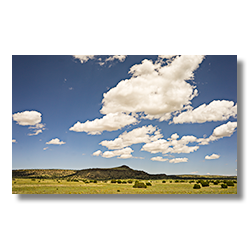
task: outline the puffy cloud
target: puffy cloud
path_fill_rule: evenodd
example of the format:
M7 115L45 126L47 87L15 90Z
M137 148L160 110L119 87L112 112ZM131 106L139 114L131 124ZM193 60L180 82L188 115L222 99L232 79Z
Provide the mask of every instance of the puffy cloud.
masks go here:
M144 112L145 115L152 119L164 117L162 120L169 119L171 112L182 110L185 106L190 104L192 99L197 95L197 90L186 81L187 80L193 79L193 72L198 68L204 57L205 56L177 56L169 64L164 66L160 63L145 59L139 64L132 66L129 72L132 75L130 79L123 80L118 83L117 86L104 93L103 104L101 111L102 114L107 114L115 112Z
M34 133L30 133L28 134L29 136L38 135L40 133L42 133L42 130L40 129L36 130L35 129Z
M17 143L16 139L12 139L12 143Z
M109 149L120 149L134 144L143 143L147 143L149 142L158 140L158 139L163 137L160 132L157 128L151 125L147 126L145 126L137 128L129 132L125 132L120 135L119 136L119 137L113 140L107 141L107 140L100 142L101 145L106 147Z
M233 101L219 100L215 100L208 104L209 105L204 104L200 106L193 110L192 109L182 113L175 117L174 117L172 122L170 123L175 123L175 124L179 123L183 124L184 123L201 123L213 121L221 121L229 119L232 115L232 117L236 117L237 113L237 104L235 104L235 106Z
M158 58L161 59L170 59L176 55L159 55Z
M164 162L169 160L165 158L165 159L159 156L155 157L152 157L151 160L153 161L157 161Z
M105 62L101 61L104 59L100 57L99 56L98 60L96 55L73 55L74 58L79 60L82 63L84 63L88 61L89 60L91 60L96 59L98 64L101 66L103 66L105 63L110 62L114 62L112 61L117 60L121 62L125 62L123 61L125 60L127 56L125 55L117 55L109 56L103 61Z
M188 160L188 158L177 158L169 160L170 163L176 163L187 162Z
M76 59L80 59L78 60L82 63L84 63L91 59L94 59L95 55L73 55L73 57Z
M168 138L168 140L163 139L159 139L159 140L153 142L147 143L142 147L141 151L146 151L152 153L160 153L164 154L171 153L190 153L195 151L199 149L199 146L187 146L188 143L194 142L198 139L197 138L193 136L183 136L180 140L176 140L180 137L177 133L171 135L171 138Z
M126 58L128 56L124 55L113 55L115 56L111 56L104 60L107 62L108 61L114 61L116 59L120 61L121 62L123 62Z
M111 113L99 119L98 118L92 121L87 120L87 121L83 123L77 122L74 126L69 129L70 131L81 132L86 132L89 134L93 135L100 134L104 131L112 131L120 129L125 126L132 124L136 124L138 122L136 118L130 115L123 113Z
M206 157L205 155L205 159L209 159L208 160L212 159L216 159L220 158L220 155L214 154L210 155L212 156L207 155Z
M102 151L100 150L97 151L92 154L94 156L98 156L102 154Z
M237 127L237 122L230 122L229 120L229 122L220 126L215 128L213 132L212 136L214 136L218 138L225 137L230 137L235 131Z
M41 117L42 114L36 111L23 111L25 112L20 112L13 114L13 120L17 122L17 124L24 126L33 125L35 125L41 122L42 118Z
M43 150L47 150L48 148L49 147L45 147L44 149L43 147Z
M13 120L17 122L17 124L24 126L31 126L27 129L29 129L33 130L33 133L30 133L27 135L31 136L36 135L43 132L42 131L45 129L45 124L40 123L42 119L41 116L42 114L36 111L23 111L25 112L20 112L13 114Z
M124 159L130 158L134 157L130 154L134 151L129 147L119 150L109 151L105 151L102 155L102 157L106 158L110 158L118 156L117 158Z
M54 138L56 139L53 139L48 142L45 143L47 144L60 145L67 143L62 141L61 142L58 138Z
M227 123L219 126L214 129L212 135L208 138L201 138L197 139L197 142L199 142L199 145L208 145L211 141L215 141L224 137L228 137L232 136L232 135L236 130L237 126L237 122L230 122L230 121Z

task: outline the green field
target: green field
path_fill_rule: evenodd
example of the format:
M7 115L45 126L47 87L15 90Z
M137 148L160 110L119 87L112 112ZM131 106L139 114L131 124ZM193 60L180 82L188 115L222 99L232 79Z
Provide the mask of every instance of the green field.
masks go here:
M111 183L111 181L97 181L97 183L92 182L80 181L71 181L63 179L34 179L16 178L12 180L12 193L15 194L237 194L237 184L235 181L234 186L229 186L225 189L221 187L223 180L217 185L211 182L209 183L209 187L202 187L199 189L192 189L197 180L191 183L188 182L191 180L181 180L177 183L173 180L165 180L165 184L162 180L139 180L144 183L150 182L152 186L147 186L147 188L133 188L135 181L134 179L132 184L127 183L125 184Z

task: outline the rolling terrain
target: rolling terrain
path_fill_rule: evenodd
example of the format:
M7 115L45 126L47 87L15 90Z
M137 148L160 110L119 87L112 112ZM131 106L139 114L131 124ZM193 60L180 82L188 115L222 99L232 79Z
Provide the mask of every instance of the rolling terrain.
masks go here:
M192 179L232 179L236 180L238 176L231 176L209 175L177 175L155 174L149 174L144 171L140 170L134 170L129 167L125 165L119 167L109 168L98 168L78 170L53 169L32 169L12 170L12 178L20 178L43 179L79 179L100 180L123 179L159 180L168 179L187 179L185 180Z

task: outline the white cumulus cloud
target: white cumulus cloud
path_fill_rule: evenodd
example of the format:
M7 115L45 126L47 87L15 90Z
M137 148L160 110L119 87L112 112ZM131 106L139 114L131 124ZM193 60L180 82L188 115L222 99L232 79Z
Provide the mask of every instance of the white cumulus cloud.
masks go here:
M35 125L41 122L42 118L41 117L42 114L36 111L23 111L25 112L20 112L13 114L13 120L17 122L17 124L24 126L33 125Z
M209 159L208 160L212 159L216 159L220 158L220 155L214 154L210 155L212 156L207 155L206 157L205 155L205 159Z
M176 56L170 64L163 66L159 63L154 63L150 60L145 59L139 64L132 66L129 72L132 75L130 79L123 80L118 83L117 86L111 89L106 93L104 93L103 104L101 111L101 113L106 114L113 112L143 112L147 115L154 116L158 118L162 116L168 117L171 112L183 109L183 107L190 104L192 99L197 95L197 89L185 81L192 79L194 70L198 68L204 57L202 56Z
M146 151L152 153L160 153L164 154L171 153L190 153L195 151L199 149L199 146L188 146L188 144L196 141L198 139L194 136L183 136L181 139L177 140L180 136L176 133L170 136L172 137L167 140L163 139L159 139L159 140L147 143L142 147L141 151Z
M56 138L54 139L53 139L48 142L45 143L47 144L60 145L67 143L59 140L61 139Z
M211 137L205 138L201 138L197 139L197 142L199 142L199 145L208 145L211 141L215 141L224 137L228 137L232 136L232 135L236 130L237 126L237 122L230 122L230 121L227 123L219 126L214 129L212 135L209 136Z
M100 150L96 151L92 154L94 156L98 156L102 154L102 151Z
M119 150L109 151L105 151L102 155L102 157L106 158L110 158L115 157L122 159L132 158L133 156L132 157L131 153L134 152L130 147L126 147L126 148Z
M84 63L91 59L94 59L95 55L73 55L73 57L76 59L80 59L78 60L82 63Z
M145 143L158 140L158 139L163 137L159 130L155 127L151 125L147 125L149 126L145 126L134 129L131 131L122 133L119 137L109 141L105 140L101 142L100 141L100 145L107 147L109 149L120 149L134 144Z
M158 157L152 157L151 160L153 161L157 161L164 162L169 160L160 156L156 156Z
M130 115L123 113L111 113L99 119L98 118L92 121L87 120L86 122L82 123L79 122L79 121L75 124L69 129L70 131L81 132L86 132L89 134L93 135L100 134L104 131L112 131L120 129L126 126L131 124L135 124L138 122L136 118Z
M38 134L43 132L44 129L45 131L45 124L40 123L42 119L42 117L41 119L42 114L36 111L23 111L25 112L20 112L13 114L13 120L17 122L17 124L24 126L31 126L27 129L33 130L33 132L28 134L29 136L38 135Z
M233 101L221 100L215 100L208 104L209 105L204 104L200 106L193 110L192 107L189 111L184 112L173 118L173 123L177 124L178 123L182 124L185 123L202 123L214 121L222 121L227 120L231 117L236 117L237 113L237 104L235 104L235 106Z
M178 163L187 162L188 160L188 158L175 158L168 161L171 163Z
M104 60L107 62L110 61L114 61L115 59L121 61L119 62L123 62L126 58L128 56L124 55L115 55L111 56Z

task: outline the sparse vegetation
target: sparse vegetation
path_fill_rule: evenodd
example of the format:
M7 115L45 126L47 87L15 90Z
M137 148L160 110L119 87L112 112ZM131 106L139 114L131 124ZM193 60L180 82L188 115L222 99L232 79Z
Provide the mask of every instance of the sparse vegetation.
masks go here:
M202 187L198 184L194 184L193 189L200 189Z
M209 182L207 181L201 180L200 183L202 186L203 187L208 187L209 186Z
M147 188L147 184L146 186L145 183L137 181L135 181L135 183L133 187L134 188Z
M197 176L192 175L185 179L184 175L177 178L174 176L170 176L166 179L163 175L161 179L150 179L124 178L97 179L92 174L90 179L78 173L82 171L60 170L37 170L33 171L27 170L20 170L12 177L12 190L13 194L95 194L113 194L117 193L126 194L237 194L237 181L236 177L217 176L214 180L210 175L209 178L201 176ZM119 168L114 171L121 172L124 170ZM208 183L208 186L204 187L204 183ZM198 184L198 188L193 186L194 184ZM222 187L217 185L223 183ZM124 185L128 183L131 185Z

